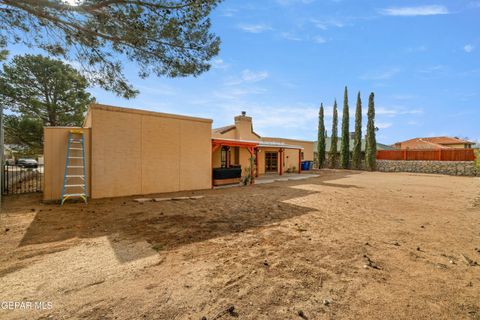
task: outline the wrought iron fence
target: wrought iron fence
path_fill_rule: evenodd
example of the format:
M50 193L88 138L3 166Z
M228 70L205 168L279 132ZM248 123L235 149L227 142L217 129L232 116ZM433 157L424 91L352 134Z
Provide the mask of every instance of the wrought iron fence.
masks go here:
M3 169L2 194L5 195L19 194L37 192L43 192L44 167L43 164L32 165L24 164L5 164Z

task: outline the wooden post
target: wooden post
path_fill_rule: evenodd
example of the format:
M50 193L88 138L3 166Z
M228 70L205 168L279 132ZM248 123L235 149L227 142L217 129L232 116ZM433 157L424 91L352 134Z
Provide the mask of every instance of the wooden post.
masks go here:
M442 159L442 149L439 149L438 152L438 160L441 161Z
M257 177L258 179L259 173L258 158L258 152L259 152L258 148L255 148L255 160L256 172L255 177Z
M254 148L255 147L247 147L248 150L250 154L250 178L251 176L250 184L254 184L254 181L253 176L254 178L253 166Z
M403 160L407 160L407 149L404 149L403 156Z
M279 149L279 153L278 151L279 157L279 175L283 175L283 158L282 149Z

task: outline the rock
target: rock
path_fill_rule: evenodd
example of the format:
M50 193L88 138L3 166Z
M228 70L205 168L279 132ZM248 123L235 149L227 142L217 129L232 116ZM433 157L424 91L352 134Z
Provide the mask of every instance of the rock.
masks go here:
M140 203L151 202L152 200L152 198L137 198L139 199L134 199L134 201Z
M266 260L262 263L266 266L269 266L268 260L267 262Z
M153 199L155 202L159 202L172 200L172 198L155 198Z
M189 198L193 200L201 199L205 197L206 196L200 195L196 196L190 196Z
M7 232L11 229L9 228L7 228L6 227L5 232Z
M328 306L329 306L331 302L330 301L329 299L325 299L322 301L323 305Z
M296 313L303 319L308 319L305 314L302 310L300 310Z

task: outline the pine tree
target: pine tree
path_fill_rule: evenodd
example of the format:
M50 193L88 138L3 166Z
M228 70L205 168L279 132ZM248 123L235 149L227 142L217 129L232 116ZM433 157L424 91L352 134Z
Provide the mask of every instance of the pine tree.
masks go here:
M322 168L325 164L326 149L325 140L326 139L325 135L324 114L323 102L320 107L319 114L318 135L317 147L318 161L319 168Z
M365 162L367 170L375 170L376 166L376 140L375 133L376 129L374 123L375 114L374 103L374 93L372 92L369 97L368 114L367 130L366 145L366 153Z
M335 99L333 110L332 130L331 137L331 143L330 150L329 154L330 164L332 168L336 168L338 159L337 147L338 139L338 120L337 103Z
M354 144L352 158L352 165L354 169L361 169L361 150L362 128L362 104L360 94L360 92L358 92L356 107L355 121L355 125Z
M345 169L349 169L349 160L350 156L349 145L349 117L348 94L347 86L346 88L345 86L344 97L343 113L342 120L342 126L341 149L341 168Z

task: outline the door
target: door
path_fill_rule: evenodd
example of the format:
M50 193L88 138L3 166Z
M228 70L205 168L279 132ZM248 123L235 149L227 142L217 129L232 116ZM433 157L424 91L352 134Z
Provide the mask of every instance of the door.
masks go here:
M265 172L278 172L278 153L276 152L265 152Z

